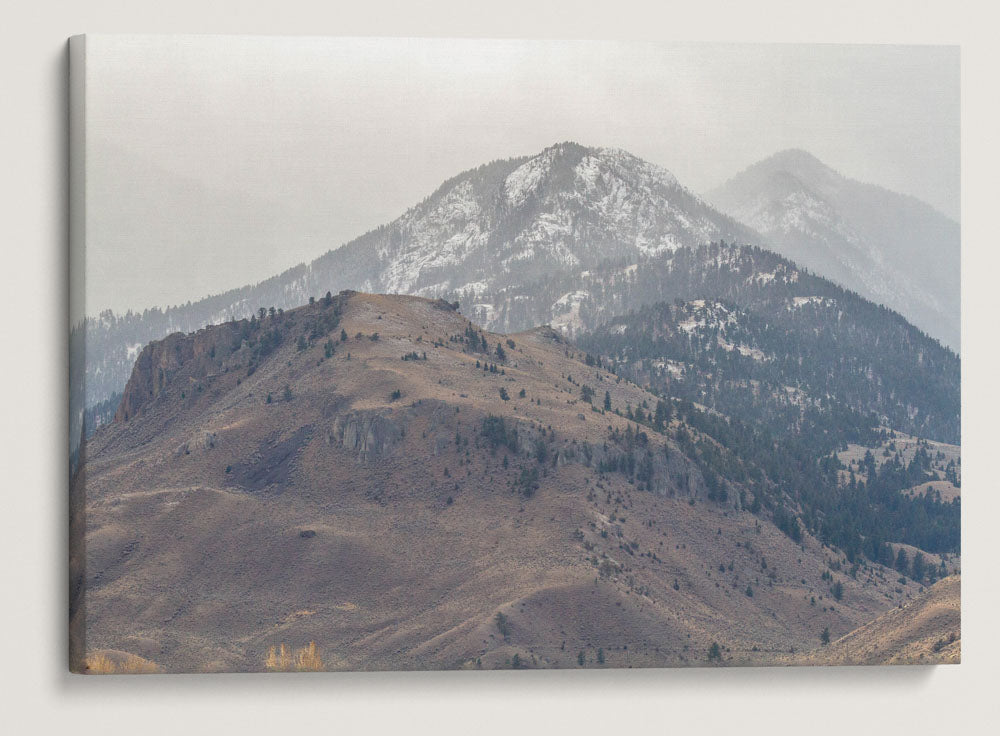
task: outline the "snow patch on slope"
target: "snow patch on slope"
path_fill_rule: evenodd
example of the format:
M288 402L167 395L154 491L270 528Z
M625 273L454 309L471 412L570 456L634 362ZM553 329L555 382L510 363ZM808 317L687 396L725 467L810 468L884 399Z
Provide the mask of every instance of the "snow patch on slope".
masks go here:
M553 305L552 310L554 316L551 323L552 327L563 332L571 334L584 328L584 323L580 316L581 305L591 294L583 289L562 295Z
M509 174L504 183L504 189L507 200L512 206L518 206L537 190L551 168L558 147L553 147L530 159Z

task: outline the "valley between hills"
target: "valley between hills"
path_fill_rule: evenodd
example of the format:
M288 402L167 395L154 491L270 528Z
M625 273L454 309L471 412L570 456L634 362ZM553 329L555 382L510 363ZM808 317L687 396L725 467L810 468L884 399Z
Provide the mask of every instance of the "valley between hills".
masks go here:
M294 309L277 309L151 342L140 351L114 418L86 439L71 487L71 668L75 671L257 671L296 668L286 651L298 652L299 669L343 670L910 663L959 661L960 556L886 539L868 558L822 541L824 525L785 520L786 508L822 517L820 501L799 508L747 455L736 455L714 438L710 417L727 421L724 410L670 397L662 376L633 371L625 359L606 360L588 353L548 326L511 334L487 333L446 300L345 291ZM927 447L900 427L885 427L876 444L836 443L833 489L882 478L892 463L912 467L919 457L930 487L911 489L908 504L930 494L959 495L958 446L939 442ZM930 571L918 581L895 566L900 554Z

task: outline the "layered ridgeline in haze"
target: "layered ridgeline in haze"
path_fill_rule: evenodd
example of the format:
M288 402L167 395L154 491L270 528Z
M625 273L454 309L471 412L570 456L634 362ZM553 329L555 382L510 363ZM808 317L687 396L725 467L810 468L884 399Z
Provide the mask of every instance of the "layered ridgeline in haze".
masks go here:
M457 176L394 222L273 279L182 307L119 318L107 313L87 324L87 427L94 428L71 484L73 668L105 653L133 653L169 671L273 669L273 648L316 641L327 669L631 666L711 663L776 664L853 634L836 661L854 661L850 645L880 646L877 662L958 657L958 632L950 612L934 629L912 630L941 597L920 598L923 586L960 571L960 358L897 313L756 244L762 238L679 185L669 173L622 152L561 144L532 157L492 163ZM415 293L427 297L360 293L341 289Z
M611 258L634 262L639 258L721 238L751 241L752 231L718 212L684 187L667 171L620 150L586 148L571 142L550 147L537 155L496 161L458 175L396 220L314 260L261 282L180 306L119 315L106 311L86 322L86 375L75 376L76 395L84 397L73 416L122 390L140 349L152 339L252 315L261 305L288 309L305 303L309 295L344 289L462 298L463 303L481 303L480 297L545 276L578 273ZM504 327L521 329L549 321L561 307L555 304L541 319L505 320ZM73 338L82 341L82 330L76 329ZM489 316L488 306L478 312Z
M920 200L844 177L803 150L786 150L756 163L707 195L708 201L762 234L761 243L805 267L904 315L908 320L956 350L960 344L960 226Z
M765 238L720 212L677 182L669 172L620 150L586 148L571 142L550 147L536 156L497 161L460 174L396 220L314 260L265 281L178 307L118 315L106 312L86 322L86 370L74 376L72 417L81 418L84 408L110 402L90 413L92 425L113 410L111 398L122 390L141 348L153 339L251 315L263 306L285 309L304 304L310 296L343 289L407 293L458 301L463 312L487 329L509 332L549 323L573 337L633 308L667 298L725 298L725 293L706 291L717 275L691 259L705 252L686 250L718 240L763 243ZM810 296L816 289L809 285L796 292L794 296ZM649 268L658 273L659 284L643 275ZM739 268L757 269L755 262L743 260ZM82 341L83 330L75 329L72 339ZM762 274L771 273L769 262L760 266ZM738 276L750 285L751 271Z

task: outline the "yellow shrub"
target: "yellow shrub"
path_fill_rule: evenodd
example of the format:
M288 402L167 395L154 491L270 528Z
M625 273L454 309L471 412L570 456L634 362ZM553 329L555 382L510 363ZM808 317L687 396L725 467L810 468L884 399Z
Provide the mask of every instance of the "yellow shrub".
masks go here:
M273 646L270 647L265 663L266 670L274 671L287 671L291 669L292 658L283 642L278 650Z
M299 650L296 657L296 669L299 671L323 671L323 662L316 645L313 640L308 646Z
M285 672L294 670L301 671L322 671L324 667L322 659L315 642L310 642L308 646L298 649L293 656L291 652L283 643L278 647L271 646L264 663L265 668L269 671Z
M161 671L160 667L153 662L134 654L127 654L119 661L103 653L88 655L84 662L86 674L153 674Z

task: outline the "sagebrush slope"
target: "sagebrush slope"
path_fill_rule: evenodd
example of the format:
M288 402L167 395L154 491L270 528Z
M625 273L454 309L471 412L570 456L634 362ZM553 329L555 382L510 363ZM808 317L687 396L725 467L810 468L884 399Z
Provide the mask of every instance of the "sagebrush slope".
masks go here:
M878 565L864 566L852 576L839 572L844 557L806 535L798 544L772 525L768 511L755 515L744 509L753 493L730 478L713 479L711 489L699 466L675 441L678 431L712 442L675 419L660 432L627 420L624 408L656 405L656 398L589 361L551 329L508 336L485 334L442 301L345 293L300 309L155 343L138 363L119 417L89 440L73 489L72 619L77 663L89 652L114 649L134 653L170 671L263 669L271 646L317 644L326 667L360 669L597 665L599 649L607 666L704 664L713 641L727 663L774 663L782 651L810 649L824 626L841 636L912 594ZM830 592L833 577L842 585L834 601Z

